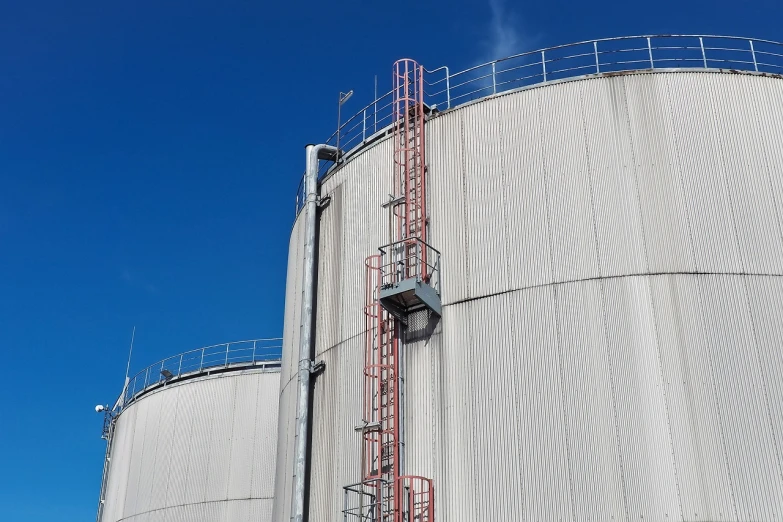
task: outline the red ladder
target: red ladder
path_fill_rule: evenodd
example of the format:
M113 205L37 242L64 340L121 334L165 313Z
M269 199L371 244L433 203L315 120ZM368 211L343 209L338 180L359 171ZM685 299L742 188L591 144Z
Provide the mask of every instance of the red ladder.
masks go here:
M434 510L432 481L423 477L402 475L400 463L400 370L398 366L400 345L400 325L393 315L383 308L379 299L383 277L382 256L374 255L366 258L365 332L363 461L362 468L364 489L370 491L375 504L369 508L373 520L380 522L434 522ZM394 202L392 212L396 226L392 226L392 242L403 241L403 247L392 262L400 267L399 276L404 279L421 275L428 281L427 248L421 252L420 244L427 240L426 190L424 148L424 132L425 110L423 100L423 69L414 60L404 59L394 63L393 111L394 151Z

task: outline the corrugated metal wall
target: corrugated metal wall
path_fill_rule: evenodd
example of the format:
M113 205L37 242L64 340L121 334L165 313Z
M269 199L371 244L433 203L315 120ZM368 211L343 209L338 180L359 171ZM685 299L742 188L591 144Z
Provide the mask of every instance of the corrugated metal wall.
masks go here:
M275 462L277 446L278 395L281 375L278 371L242 370L171 384L165 388L151 393L130 405L117 420L103 521L160 522L254 522L271 520L274 489Z
M598 77L542 86L485 100L440 115L427 124L431 243L442 252L443 316L430 336L410 336L405 348L405 472L432 476L436 490L436 518L442 521L511 520L771 520L783 518L783 373L783 228L783 79L755 75L688 71ZM328 367L315 383L310 521L342 520L342 486L359 480L359 436L352 428L360 423L363 332L364 258L388 240L386 211L381 206L391 189L392 149L390 140L365 150L322 185L334 197L320 218L317 355ZM288 521L291 485L277 489L275 522ZM280 423L293 422L296 406L283 387ZM298 314L300 290L295 280L288 288L286 314ZM290 455L279 457L278 482L292 471ZM287 327L283 350L296 350Z

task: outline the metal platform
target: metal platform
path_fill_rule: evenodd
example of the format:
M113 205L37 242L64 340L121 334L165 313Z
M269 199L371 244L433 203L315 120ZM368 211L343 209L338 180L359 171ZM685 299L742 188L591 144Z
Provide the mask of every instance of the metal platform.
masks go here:
M380 290L380 302L385 309L404 323L408 322L406 317L411 313L426 308L439 316L441 315L441 304L440 297L433 287L417 278L409 278L396 283L389 284Z
M441 317L440 279L440 253L419 238L412 238L393 243L380 248L381 258L381 282L379 300L383 308L406 325L408 314L425 309Z

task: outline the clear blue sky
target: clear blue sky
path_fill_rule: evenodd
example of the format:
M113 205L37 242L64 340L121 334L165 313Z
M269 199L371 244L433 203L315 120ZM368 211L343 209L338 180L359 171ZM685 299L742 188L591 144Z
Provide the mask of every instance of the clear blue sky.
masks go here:
M322 140L334 130L336 93L354 88L356 107L371 98L375 73L382 89L388 89L391 63L407 55L431 67L446 64L461 69L497 55L585 39L643 33L717 33L783 40L781 0L747 2L661 0L644 4L625 1L472 2L419 0L318 2L94 0L0 0L0 350L3 375L0 379L0 522L80 522L94 518L104 448L94 404L112 401L121 389L131 328L137 326L134 369L179 351L228 340L280 335L282 327L286 260L295 189L304 164L303 145Z

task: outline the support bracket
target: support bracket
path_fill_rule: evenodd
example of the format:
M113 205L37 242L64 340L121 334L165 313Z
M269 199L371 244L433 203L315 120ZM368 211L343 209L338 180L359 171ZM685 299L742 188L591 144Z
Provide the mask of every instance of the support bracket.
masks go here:
M310 374L316 376L324 372L326 368L326 363L322 360L316 362L311 360Z

